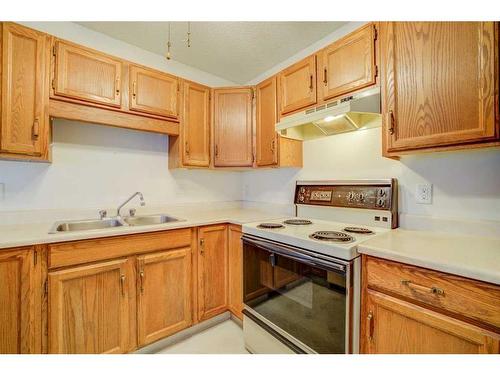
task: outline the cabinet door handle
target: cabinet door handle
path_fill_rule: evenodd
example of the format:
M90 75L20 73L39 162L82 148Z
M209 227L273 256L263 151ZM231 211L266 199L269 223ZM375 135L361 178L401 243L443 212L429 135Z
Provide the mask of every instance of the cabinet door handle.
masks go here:
M274 138L271 142L271 150L274 154L275 148L275 140Z
M429 287L415 283L414 283L410 280L403 279L402 281L401 279L401 284L406 286L410 288L411 289L421 292L430 293L438 295L443 295L445 294L443 289L439 288L433 286Z
M395 131L395 126L394 115L393 110L389 110L387 114L387 123L389 127L388 129L391 136L392 135L393 135Z
M120 278L120 284L122 296L125 297L125 275L121 275Z
M323 81L325 86L326 86L328 81L327 78L327 69L325 66L324 71L324 77Z
M33 123L32 130L32 136L34 139L38 139L39 135L39 117L35 118Z
M313 76L311 73L310 77L310 81L309 88L311 92L313 89Z
M115 87L116 95L119 95L120 93L120 77L117 77L115 81Z
M144 294L144 279L145 275L144 274L144 270L141 270L139 276L140 274L140 290L141 294Z
M135 100L136 96L136 83L134 80L132 90L132 95Z
M200 240L200 254L203 255L204 253L204 244L205 242L203 238L201 239Z
M370 311L367 317L369 327L368 328L369 334L368 339L369 341L373 341L374 323L374 317L372 312Z

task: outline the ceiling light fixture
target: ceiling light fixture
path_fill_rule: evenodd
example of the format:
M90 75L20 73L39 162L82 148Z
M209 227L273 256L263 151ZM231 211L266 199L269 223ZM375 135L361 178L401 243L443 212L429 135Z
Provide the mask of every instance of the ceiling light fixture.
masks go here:
M168 35L167 46L166 59L169 60L171 59L171 48L172 44L171 39L171 22L168 22ZM182 40L187 43L187 47L190 48L191 46L191 22L187 22L187 35L186 39Z

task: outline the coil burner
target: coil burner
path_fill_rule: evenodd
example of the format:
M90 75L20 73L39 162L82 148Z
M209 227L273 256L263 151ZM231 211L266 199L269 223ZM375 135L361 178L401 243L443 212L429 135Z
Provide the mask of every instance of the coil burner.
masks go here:
M312 224L312 222L311 220L301 219L288 219L283 222L284 224L295 225L308 225Z
M312 233L309 237L312 239L323 241L342 242L351 242L355 240L355 238L346 233L335 231L319 231Z
M359 227L345 227L343 230L346 232L361 234L373 234L375 233L371 230L367 228Z
M267 229L275 229L284 228L284 225L277 223L262 223L257 226L258 228Z

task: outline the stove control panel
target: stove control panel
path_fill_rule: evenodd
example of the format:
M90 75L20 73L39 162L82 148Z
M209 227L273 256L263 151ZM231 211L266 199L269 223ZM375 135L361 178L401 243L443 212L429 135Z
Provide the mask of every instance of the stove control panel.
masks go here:
M381 210L392 210L393 206L393 199L395 199L395 180L390 180L390 183L366 184L359 183L353 184L334 183L322 185L323 184L303 184L297 183L295 198L295 203L299 204L359 208Z

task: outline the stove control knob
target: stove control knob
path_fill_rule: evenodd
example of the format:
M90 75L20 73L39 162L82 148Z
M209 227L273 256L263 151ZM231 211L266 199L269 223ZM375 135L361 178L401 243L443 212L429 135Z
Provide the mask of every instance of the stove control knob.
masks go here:
M299 191L302 195L303 194L305 193L305 187L301 187Z
M360 193L359 196L359 202L363 203L365 200L365 195L362 193Z
M385 205L385 199L379 198L377 201L376 205L378 206L376 207L384 207Z
M349 202L353 202L355 198L355 196L354 192L349 192L348 196L347 198Z
M302 202L304 201L304 196L303 195L299 195L299 201Z

